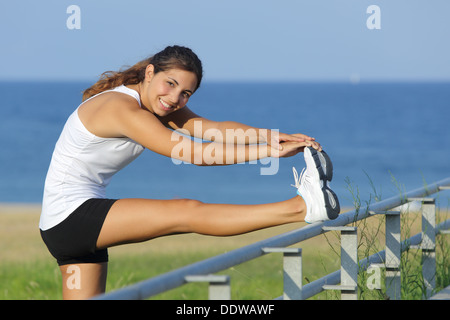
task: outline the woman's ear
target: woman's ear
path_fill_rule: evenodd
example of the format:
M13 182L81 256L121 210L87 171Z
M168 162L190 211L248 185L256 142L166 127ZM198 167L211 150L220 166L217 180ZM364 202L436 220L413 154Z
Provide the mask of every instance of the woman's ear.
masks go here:
M150 81L152 78L154 74L154 66L151 64L150 64L146 67L145 76L145 80Z

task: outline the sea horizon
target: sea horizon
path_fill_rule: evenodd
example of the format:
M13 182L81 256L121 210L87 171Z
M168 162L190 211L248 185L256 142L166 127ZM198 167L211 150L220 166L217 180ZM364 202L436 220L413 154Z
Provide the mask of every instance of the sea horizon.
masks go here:
M373 201L376 196L382 199L435 182L450 176L450 133L446 125L450 115L450 81L368 82L336 82L288 81L284 82L216 81L206 80L187 104L194 112L217 121L232 120L262 128L275 129L288 133L304 133L315 137L332 158L335 172L331 185L345 207L352 206L354 200L349 187L357 190L362 203ZM46 173L55 143L67 118L81 102L81 92L96 80L9 81L0 80L0 91L4 97L0 114L0 139L5 151L0 154L0 203L40 203ZM143 155L112 179L107 197L139 197L169 199L182 197L198 199L205 202L256 203L278 201L294 195L292 169L294 165L299 173L305 164L301 154L291 158L281 159L276 175L260 175L262 163L206 168L189 165L175 165L171 160L146 150Z

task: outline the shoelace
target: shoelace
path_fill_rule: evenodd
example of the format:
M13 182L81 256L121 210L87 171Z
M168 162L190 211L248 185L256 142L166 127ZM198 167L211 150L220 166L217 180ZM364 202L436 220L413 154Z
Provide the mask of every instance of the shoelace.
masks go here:
M300 177L297 172L297 171L294 166L293 168L293 172L294 176L295 185L290 185L298 189L300 187L302 178L305 173L306 168L303 168L300 174ZM306 181L308 176L306 174L305 179Z

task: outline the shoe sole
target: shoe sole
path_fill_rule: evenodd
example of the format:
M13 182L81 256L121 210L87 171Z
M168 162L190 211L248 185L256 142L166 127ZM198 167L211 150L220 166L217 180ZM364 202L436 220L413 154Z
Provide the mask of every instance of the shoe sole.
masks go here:
M333 220L337 218L339 216L340 210L340 205L338 199L336 195L331 189L327 187L324 187L321 189L323 194L325 205L327 216L329 220ZM305 220L308 224L313 223L308 221L307 221ZM325 221L326 219L322 220L320 221Z
M311 153L313 159L315 163L317 170L318 170L320 179L323 180L331 181L333 176L333 165L330 158L326 152L324 151L317 151L316 149L309 147L307 147Z
M334 192L327 186L322 187L322 191L324 195L325 206L327 213L328 219L332 220L336 219L339 215L340 211L340 206L338 198Z
M328 187L327 181L331 181L333 176L333 166L330 158L325 151L317 151L315 148L307 147L311 153L313 159L319 174L320 178L323 182L322 192L324 196L325 206L327 213L328 218L331 220L335 219L339 216L340 210L340 206L338 198L334 192Z

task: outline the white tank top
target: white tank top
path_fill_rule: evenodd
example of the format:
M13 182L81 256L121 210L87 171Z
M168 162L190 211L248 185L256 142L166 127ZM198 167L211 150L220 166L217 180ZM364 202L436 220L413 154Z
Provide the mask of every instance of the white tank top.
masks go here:
M39 226L43 231L51 228L66 219L70 214L85 201L91 198L105 198L105 190L113 175L137 158L144 150L143 146L128 138L101 138L89 132L82 123L78 115L78 107L69 117L57 142L54 150L45 182L42 209ZM111 90L105 91L99 94L113 91L127 94L135 98L141 106L139 93L122 85Z

